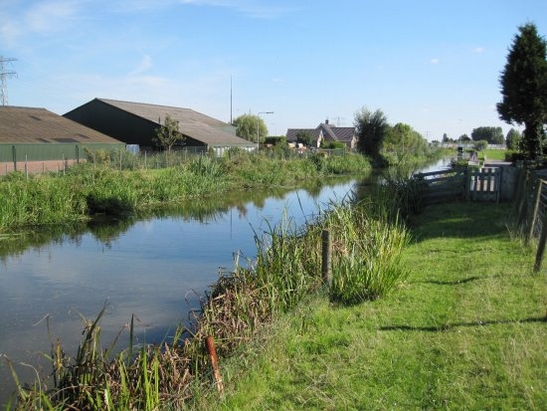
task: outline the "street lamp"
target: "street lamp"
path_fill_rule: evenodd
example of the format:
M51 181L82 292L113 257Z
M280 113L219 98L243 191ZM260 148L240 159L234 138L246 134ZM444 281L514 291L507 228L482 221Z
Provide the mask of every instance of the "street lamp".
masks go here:
M257 115L257 151L259 151L259 141L260 123L260 115L263 114L272 114L275 112L271 111L265 111L261 112L258 112Z

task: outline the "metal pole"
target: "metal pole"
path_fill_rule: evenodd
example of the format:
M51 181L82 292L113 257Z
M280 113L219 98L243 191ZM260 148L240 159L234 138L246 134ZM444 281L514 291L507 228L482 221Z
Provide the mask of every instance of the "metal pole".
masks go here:
M259 141L260 123L260 115L263 114L272 114L275 112L271 111L265 111L261 112L258 112L257 115L257 153L259 150Z

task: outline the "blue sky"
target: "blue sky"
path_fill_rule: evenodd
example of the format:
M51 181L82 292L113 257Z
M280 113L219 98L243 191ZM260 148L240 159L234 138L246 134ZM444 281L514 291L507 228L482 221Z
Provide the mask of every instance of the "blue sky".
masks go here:
M4 68L18 72L16 77L7 79L9 106L43 107L60 115L97 97L187 107L227 122L241 114L274 111L262 115L271 134L285 134L288 128L314 127L328 118L333 125L353 126L355 112L364 107L383 110L390 124L407 123L429 140L441 139L444 132L453 139L480 126L501 126L505 133L512 127L499 120L495 107L500 98L499 76L506 62L507 54L520 25L533 21L542 36L547 36L547 0L408 0L322 0L306 1L284 0L0 0L0 55L18 59Z

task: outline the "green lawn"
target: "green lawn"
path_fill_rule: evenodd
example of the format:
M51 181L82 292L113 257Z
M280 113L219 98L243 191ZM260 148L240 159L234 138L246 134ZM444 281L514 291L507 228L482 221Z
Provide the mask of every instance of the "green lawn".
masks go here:
M405 253L404 260L411 272L407 281L384 299L348 307L332 306L324 295L312 296L293 313L271 325L254 347L248 347L220 365L226 390L222 399L211 393L201 395L195 409L256 410L416 410L420 409L471 410L547 410L547 359L545 344L547 340L545 268L540 274L533 274L534 249L524 247L520 241L511 238L505 222L510 210L510 205L462 203L430 207L412 223L414 241Z
M505 160L505 156L506 150L500 150L488 149L483 151L479 152L479 156L481 159L488 158L486 159L499 160Z

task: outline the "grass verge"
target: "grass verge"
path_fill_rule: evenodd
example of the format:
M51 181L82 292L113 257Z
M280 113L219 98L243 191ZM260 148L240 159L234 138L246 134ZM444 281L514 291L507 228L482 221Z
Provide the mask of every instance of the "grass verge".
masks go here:
M411 223L414 240L404 253L403 263L411 270L406 282L384 298L348 307L333 306L325 294L312 295L305 303L270 326L254 348L248 347L221 364L226 392L222 399L211 391L196 395L195 410L294 410L299 409L338 410L433 409L459 410L480 409L516 409L547 410L547 361L544 344L547 337L545 273L532 274L534 250L513 239L505 224L510 205L460 203L429 207Z
M66 172L27 176L17 171L0 179L0 232L51 224L69 224L89 220L92 216L105 215L128 216L169 205L174 207L184 201L198 198L219 197L226 193L247 190L251 188L300 187L303 182L320 183L328 177L345 175L366 176L371 170L370 161L362 155L348 153L338 157L333 156L327 157L318 155L302 158L273 158L263 155L234 150L222 157L195 156L171 158L173 166L160 169L114 167L111 162L81 164L70 168ZM133 156L126 153L127 158Z

